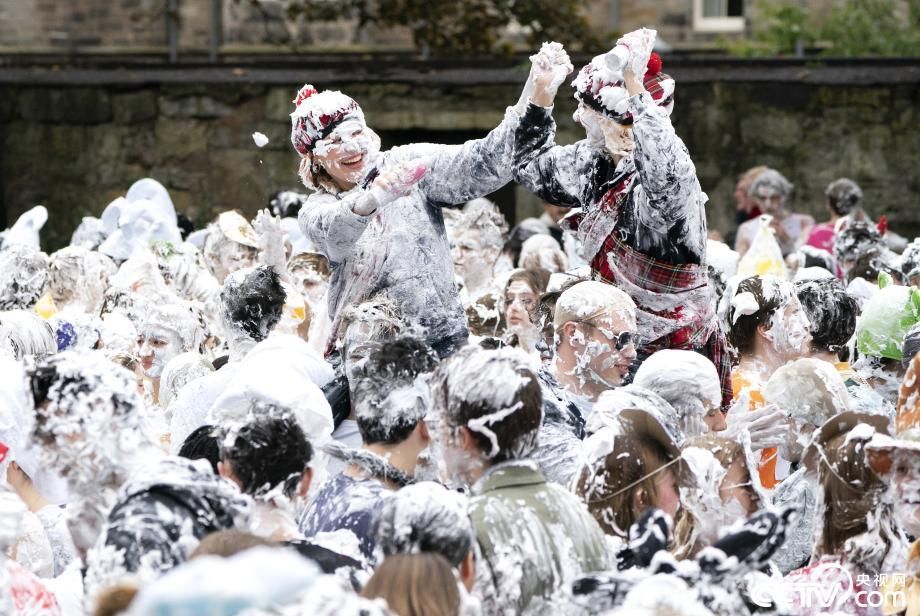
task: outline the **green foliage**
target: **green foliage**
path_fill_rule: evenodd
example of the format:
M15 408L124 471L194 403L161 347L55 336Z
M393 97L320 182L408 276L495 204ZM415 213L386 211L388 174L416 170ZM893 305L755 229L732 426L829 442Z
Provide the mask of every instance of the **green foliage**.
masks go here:
M361 28L370 25L384 28L401 26L410 28L416 45L422 54L441 56L459 55L476 56L511 50L507 44L502 45L502 36L509 25L515 22L523 26L527 42L532 47L544 41L555 40L563 43L571 52L586 49L594 50L604 46L583 12L583 2L574 0L288 0L285 12L288 19L300 19L310 22L357 18ZM249 5L260 7L260 0L248 0Z
M724 39L720 42L729 54L747 57L758 57L794 54L798 40L805 46L821 46L823 55L838 56L920 56L920 0L848 0L836 4L822 20L813 16L797 2L789 1L756 0L751 36L747 39L729 40Z
M826 53L837 56L867 56L872 55L895 56L920 56L920 0L901 2L890 0L849 0L844 6L836 7L820 27L820 38L829 42L831 46Z
M759 0L755 3L756 13L753 31L750 38L722 42L729 54L747 57L759 57L791 54L795 52L797 40L801 39L804 45L812 44L816 38L816 34L809 24L808 12L797 4L788 1L778 2Z

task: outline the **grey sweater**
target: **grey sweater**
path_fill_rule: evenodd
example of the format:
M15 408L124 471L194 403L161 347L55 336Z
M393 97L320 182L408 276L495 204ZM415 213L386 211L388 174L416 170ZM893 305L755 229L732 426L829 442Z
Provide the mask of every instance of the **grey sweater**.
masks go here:
M329 260L332 270L329 297L329 312L336 323L341 309L381 294L398 302L408 322L424 328L426 341L433 346L448 340L462 340L468 333L464 312L454 280L453 266L441 206L459 204L493 192L510 182L515 167L525 163L550 136L551 110L529 104L522 118L509 107L502 122L485 137L458 145L418 144L397 147L380 154L376 167L379 172L404 161L421 158L426 160L429 172L409 193L368 216L358 216L351 209L366 190L360 186L336 195L322 190L310 196L299 215L299 223L304 233Z

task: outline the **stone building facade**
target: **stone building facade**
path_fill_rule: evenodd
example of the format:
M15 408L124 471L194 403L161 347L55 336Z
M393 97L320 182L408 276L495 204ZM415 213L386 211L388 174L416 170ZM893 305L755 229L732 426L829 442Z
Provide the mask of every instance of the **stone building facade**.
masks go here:
M171 0L11 0L0 4L0 50L55 50L138 52L161 50L167 45L166 25ZM644 26L656 27L665 42L676 49L712 48L719 36L744 36L757 16L753 0L585 0L585 10L594 29L603 36ZM407 29L379 30L370 27L359 31L356 20L328 23L300 23L285 19L284 7L297 0L260 0L258 10L246 0L220 0L222 8L222 36L225 51L280 46L283 50L291 45L375 48L410 48L413 42ZM172 0L174 4L179 49L186 52L206 50L209 43L210 0ZM820 14L832 6L833 0L803 0L802 4L814 13Z

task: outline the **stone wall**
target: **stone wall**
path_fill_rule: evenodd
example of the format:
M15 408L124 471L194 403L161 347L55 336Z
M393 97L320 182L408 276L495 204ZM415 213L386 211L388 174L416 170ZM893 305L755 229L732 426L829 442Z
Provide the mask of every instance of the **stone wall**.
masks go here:
M524 74L519 66L415 65L394 59L383 63L286 67L89 69L60 71L0 68L0 229L38 202L47 206L52 214L43 236L48 250L63 246L83 215L96 215L136 179L151 175L169 188L178 209L203 224L219 210L236 207L253 216L275 190L298 187L297 160L288 142L290 100L303 81L347 91L363 105L369 124L380 132L386 146L423 138L455 143L483 133L500 121L505 106L516 101ZM916 171L920 158L920 62L806 64L787 62L676 63L666 66L678 83L674 123L695 161L702 186L710 197L710 226L729 232L734 217L732 194L736 176L751 165L766 164L779 168L796 186L795 207L823 218L821 191L834 178L848 175L863 186L871 214L888 214L893 228L910 235L920 234L920 178ZM564 89L556 109L560 143L572 142L584 134L571 121L575 103ZM540 209L537 200L520 188L499 195L505 211L519 218ZM265 149L256 148L250 136L256 129L271 138Z

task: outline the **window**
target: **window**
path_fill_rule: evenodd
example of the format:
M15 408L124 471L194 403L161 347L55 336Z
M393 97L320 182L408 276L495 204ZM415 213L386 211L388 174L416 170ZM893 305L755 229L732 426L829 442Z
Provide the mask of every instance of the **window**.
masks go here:
M694 29L701 32L740 32L744 30L745 24L743 13L743 0L694 0Z

